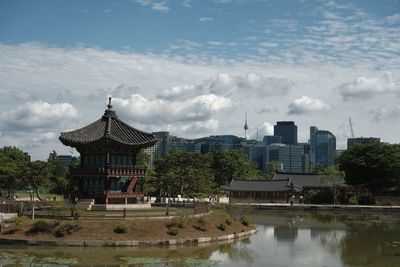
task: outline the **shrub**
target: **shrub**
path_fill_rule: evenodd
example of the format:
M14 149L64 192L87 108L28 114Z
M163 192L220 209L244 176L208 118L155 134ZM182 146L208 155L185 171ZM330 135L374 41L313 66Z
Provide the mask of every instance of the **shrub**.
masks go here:
M229 217L225 219L225 222L227 225L231 225L233 221L231 217Z
M17 217L15 220L15 230L19 231L20 230L22 229L23 219L22 217Z
M170 235L175 236L178 234L179 230L179 228L174 226L172 226L170 227L169 228L167 233Z
M332 189L326 189L318 191L312 190L311 190L308 192L305 198L305 203L318 204L329 204L333 203L333 193Z
M199 218L198 218L196 226L196 228L202 231L206 231L207 229L208 222L204 216L203 216Z
M182 214L178 214L178 215L171 219L171 220L167 225L167 227L172 227L172 226L180 228L185 228L185 225L187 220L186 216Z
M226 227L227 226L223 223L220 224L216 227L222 231L225 231Z
M76 230L80 228L76 225L70 224L66 224L61 226L56 230L55 235L57 237L62 237L68 234L71 234L76 231Z
M356 205L358 202L357 201L357 197L355 195L351 196L348 200L348 204L352 205Z
M246 226L248 226L250 224L250 220L247 216L243 216L242 218L241 216L241 223Z
M364 194L359 195L358 200L358 204L365 205L374 205L375 203L375 199L373 195L368 193L364 193Z
M128 232L128 228L127 224L123 223L121 223L115 227L114 232L116 233L123 234L121 233L126 233Z
M38 220L33 224L31 229L29 230L32 232L44 232L49 231L50 227L50 224L43 220Z
M74 221L78 221L82 215L82 211L78 210L74 210L72 213L72 216Z

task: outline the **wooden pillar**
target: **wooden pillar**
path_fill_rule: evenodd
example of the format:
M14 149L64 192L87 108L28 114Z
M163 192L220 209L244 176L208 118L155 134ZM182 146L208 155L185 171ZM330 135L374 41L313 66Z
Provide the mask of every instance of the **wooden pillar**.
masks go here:
M125 198L125 205L129 204L128 203L128 200L127 202L128 198L126 196Z

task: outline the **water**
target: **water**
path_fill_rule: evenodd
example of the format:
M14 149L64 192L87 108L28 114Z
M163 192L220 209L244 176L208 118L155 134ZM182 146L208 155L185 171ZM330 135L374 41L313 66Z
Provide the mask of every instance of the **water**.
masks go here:
M395 267L400 266L400 214L389 215L351 214L334 215L330 214L296 213L270 212L264 211L250 214L253 222L258 225L258 233L247 239L231 243L165 248L74 248L54 247L0 246L0 265L24 265L28 266L32 264L55 266L79 265L84 266L117 266L121 265L142 266L272 266L280 267L287 266L319 266L334 267L349 266L354 267L364 266Z

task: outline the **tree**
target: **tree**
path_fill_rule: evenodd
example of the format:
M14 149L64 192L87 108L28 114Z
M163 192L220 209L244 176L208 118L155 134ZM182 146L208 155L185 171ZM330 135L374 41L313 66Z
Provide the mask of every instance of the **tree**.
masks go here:
M225 151L221 150L222 151L216 151L212 153L213 162L212 167L214 171L215 177L215 182L219 185L229 184L232 180L236 178L241 179L258 179L263 178L257 171L252 164L241 151L237 150L229 150Z
M9 198L11 196L13 191L19 188L21 183L18 175L18 171L29 161L29 155L18 148L14 147L4 147L0 149L0 188L7 189Z
M212 193L214 177L211 167L211 163L212 163L210 155L197 153L185 153L173 148L166 157L156 161L156 169L155 167L156 178L154 182L158 183L158 190L160 194L164 193L175 196L179 194L188 196L200 193L205 194Z
M49 155L47 162L47 164L49 172L49 180L50 190L52 193L61 194L65 194L67 190L69 187L69 181L68 177L69 173L69 169L61 165L59 161L57 153L53 150Z
M32 162L28 162L24 167L20 169L20 175L26 188L31 188L36 195L39 200L41 200L38 190L41 187L48 186L50 183L49 176L50 178L51 174L48 163L43 161L34 161Z
M338 159L338 165L340 170L345 172L345 180L347 184L354 185L365 185L374 193L386 188L390 188L394 186L400 187L400 144L375 143L370 144L358 145L353 146L343 153Z

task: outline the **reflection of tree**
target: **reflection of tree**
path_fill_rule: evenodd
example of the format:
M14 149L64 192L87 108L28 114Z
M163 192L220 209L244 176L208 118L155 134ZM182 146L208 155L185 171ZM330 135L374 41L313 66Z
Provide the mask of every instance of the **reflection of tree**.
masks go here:
M340 251L340 245L342 240L344 236L344 232L345 231L333 229L335 230L322 229L318 230L314 229L315 230L312 230L311 234L314 238L318 236L321 244L326 250L333 254L338 254Z
M361 224L351 225L346 235L341 242L341 248L342 250L341 257L344 263L351 265L362 265L388 267L399 266L400 258L400 247L395 245L400 241L400 226L398 222L392 222L386 223L380 222L382 223L374 223L366 225Z
M279 242L293 242L297 239L298 235L298 229L297 227L283 226L277 226L275 227L274 228L274 236L278 241Z
M219 252L222 253L227 254L228 258L233 262L244 261L249 265L255 262L253 261L259 256L248 246L251 242L251 239L246 239L239 242L237 242L233 244L221 246Z

